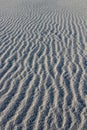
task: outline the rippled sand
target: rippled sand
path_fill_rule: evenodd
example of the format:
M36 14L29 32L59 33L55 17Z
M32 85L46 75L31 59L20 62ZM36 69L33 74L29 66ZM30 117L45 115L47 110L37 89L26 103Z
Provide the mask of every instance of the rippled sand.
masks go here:
M87 130L87 0L81 1L83 0L24 0L0 0L0 130Z

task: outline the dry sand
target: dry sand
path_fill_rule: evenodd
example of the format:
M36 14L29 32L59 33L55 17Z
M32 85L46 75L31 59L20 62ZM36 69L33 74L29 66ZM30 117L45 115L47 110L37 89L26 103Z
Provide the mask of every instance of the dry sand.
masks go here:
M87 130L87 0L0 0L0 130Z

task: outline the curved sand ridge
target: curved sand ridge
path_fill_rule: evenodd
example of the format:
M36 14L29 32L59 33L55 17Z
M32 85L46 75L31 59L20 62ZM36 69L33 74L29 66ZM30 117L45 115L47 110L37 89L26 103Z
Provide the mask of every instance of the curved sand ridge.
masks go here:
M15 6L16 8L11 9L11 13L7 5L6 12L3 8L0 14L0 130L87 130L87 57L87 28L86 15L84 16L79 14L79 11L77 12L61 7L58 10L56 3L52 5L50 1L46 2L40 2L37 0L35 4L27 1L26 0L27 4L21 3L22 7L19 7L20 3L16 7L16 3Z

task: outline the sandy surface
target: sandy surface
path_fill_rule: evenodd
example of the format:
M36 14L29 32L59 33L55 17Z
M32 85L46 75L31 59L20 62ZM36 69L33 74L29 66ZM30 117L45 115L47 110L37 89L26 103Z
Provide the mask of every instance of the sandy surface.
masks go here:
M87 130L87 0L0 0L0 130Z

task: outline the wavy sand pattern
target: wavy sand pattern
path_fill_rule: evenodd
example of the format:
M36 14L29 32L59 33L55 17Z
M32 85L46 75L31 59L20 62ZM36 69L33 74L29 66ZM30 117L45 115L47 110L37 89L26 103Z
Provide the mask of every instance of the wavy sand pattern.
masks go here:
M49 1L41 0L37 0L33 1L29 0L11 0L0 0L0 130L87 130L87 16L86 9L87 1L76 0L72 1L66 0L47 0Z

